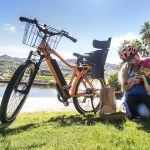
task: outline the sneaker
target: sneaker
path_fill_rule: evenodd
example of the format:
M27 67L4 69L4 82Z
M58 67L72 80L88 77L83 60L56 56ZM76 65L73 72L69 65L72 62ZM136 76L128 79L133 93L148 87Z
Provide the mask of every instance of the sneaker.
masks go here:
M138 122L142 119L138 116L134 118L133 117L132 121L137 122Z

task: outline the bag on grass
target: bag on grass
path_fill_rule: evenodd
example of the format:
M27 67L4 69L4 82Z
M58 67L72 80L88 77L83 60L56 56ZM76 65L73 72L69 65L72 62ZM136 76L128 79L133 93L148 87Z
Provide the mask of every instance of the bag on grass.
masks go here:
M100 118L106 120L120 120L125 119L125 113L123 112L116 112L116 101L115 92L115 88L111 87L106 87L102 89L100 95L101 104L100 107Z

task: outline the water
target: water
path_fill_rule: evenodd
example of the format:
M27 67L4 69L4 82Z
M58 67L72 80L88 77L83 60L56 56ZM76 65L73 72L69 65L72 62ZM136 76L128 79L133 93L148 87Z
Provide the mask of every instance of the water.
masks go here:
M56 97L57 96L57 92L55 88L50 87L32 86L31 91L30 89L29 97ZM6 84L4 84L0 83L0 97L2 97L6 88Z

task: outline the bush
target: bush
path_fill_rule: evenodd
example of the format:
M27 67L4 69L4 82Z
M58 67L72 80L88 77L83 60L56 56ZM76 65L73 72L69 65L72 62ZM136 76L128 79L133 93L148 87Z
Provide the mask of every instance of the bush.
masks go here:
M112 72L112 73L108 75L107 81L107 85L111 87L114 87L116 91L121 91L121 86L118 80L118 72Z

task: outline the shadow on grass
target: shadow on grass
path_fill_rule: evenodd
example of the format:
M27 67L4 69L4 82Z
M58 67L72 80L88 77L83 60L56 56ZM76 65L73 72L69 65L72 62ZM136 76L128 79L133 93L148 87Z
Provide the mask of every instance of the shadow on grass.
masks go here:
M50 125L48 124L52 123L56 124L59 128L59 126L65 127L75 125L80 125L91 126L96 124L97 123L107 124L111 124L115 126L117 129L122 130L124 127L124 121L112 121L114 122L106 121L102 121L97 117L95 115L90 114L86 115L69 115L71 116L65 115L61 115L54 117L52 117L47 121L35 123L32 123L17 127L13 128L5 128L8 126L4 126L0 125L0 134L5 137L5 136L9 135L13 135L21 133L25 131L28 131L33 129L34 128L39 128L37 127L42 126L44 127L46 125Z
M64 126L78 125L82 125L91 126L96 124L97 123L109 124L113 125L120 130L122 130L124 128L124 124L125 120L119 121L106 121L100 120L100 118L94 116L96 115L89 114L87 115L74 115L68 116L64 115L50 118L48 121L50 123L52 122L57 123L61 126L66 127Z
M140 130L145 130L145 131L150 133L150 119L144 119L140 122L140 126L137 128Z
M16 135L15 134L21 133L28 130L32 128L35 128L39 125L35 123L36 124L32 123L29 123L31 124L28 124L14 128L8 128L6 127L10 124L6 125L7 124L3 125L0 125L0 133L2 136L6 136L10 134Z

